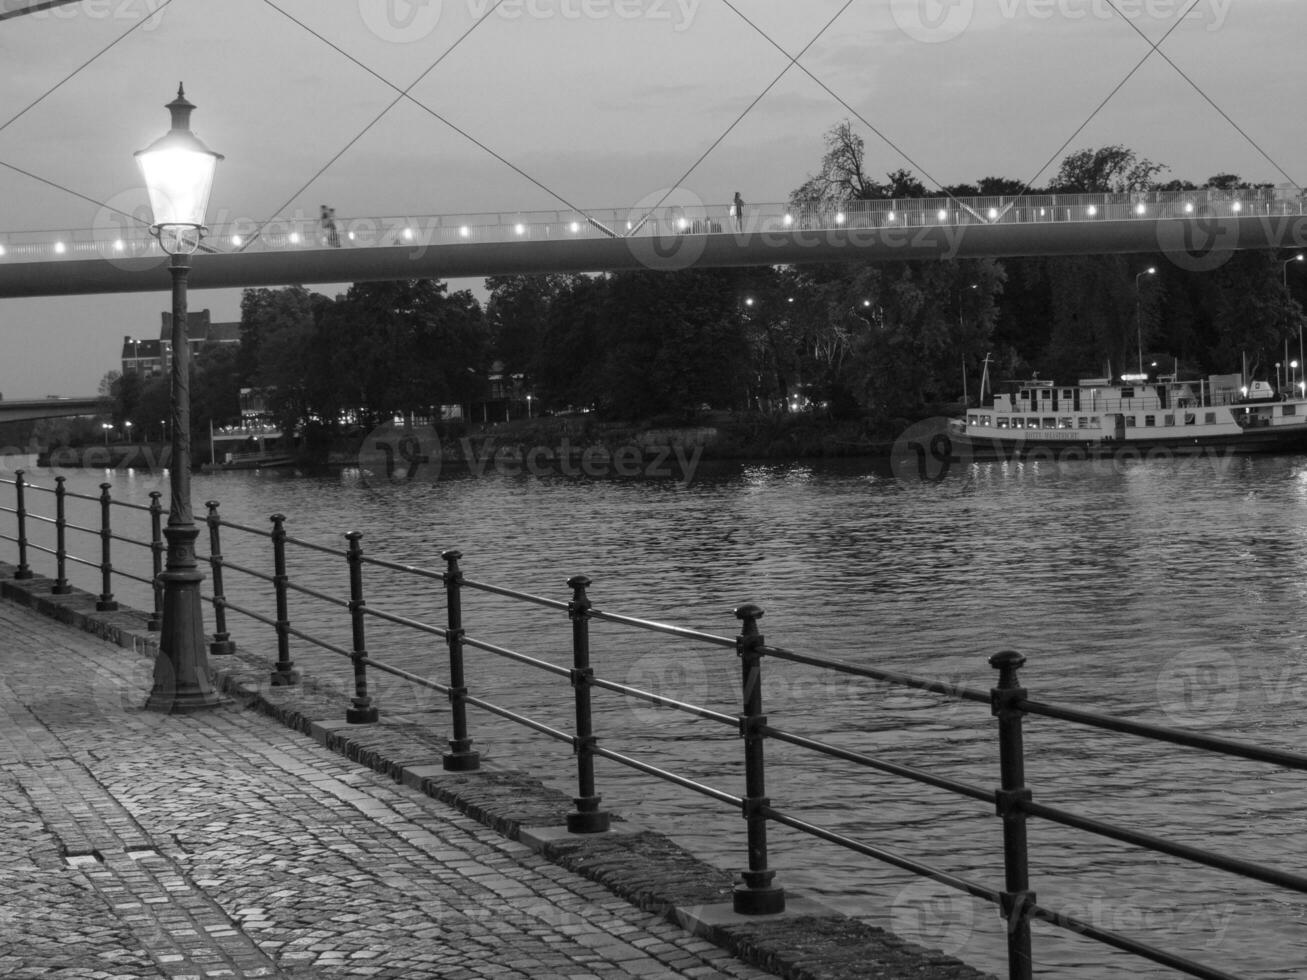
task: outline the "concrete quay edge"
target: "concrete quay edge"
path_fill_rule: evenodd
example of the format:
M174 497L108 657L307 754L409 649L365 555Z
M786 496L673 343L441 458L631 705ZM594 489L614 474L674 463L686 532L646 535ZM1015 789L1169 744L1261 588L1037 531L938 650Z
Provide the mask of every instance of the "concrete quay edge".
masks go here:
M440 760L448 744L437 735L446 719L443 712L383 713L375 725L350 724L343 719L351 692L306 675L296 687L274 686L269 679L274 660L239 650L231 655L209 657L215 691L313 739L332 751L451 806L511 840L521 842L555 864L601 885L644 911L653 912L748 963L789 980L850 980L881 977L899 980L994 980L990 976L942 952L928 949L788 891L785 913L747 917L732 911L733 874L697 858L665 836L614 814L610 832L574 835L566 830L566 815L574 810L573 798L527 774L489 766L467 773L445 771ZM147 658L156 657L158 634L148 631L146 613L123 606L111 611L97 611L97 596L79 589L55 596L53 580L38 576L17 580L15 567L0 561L0 596Z

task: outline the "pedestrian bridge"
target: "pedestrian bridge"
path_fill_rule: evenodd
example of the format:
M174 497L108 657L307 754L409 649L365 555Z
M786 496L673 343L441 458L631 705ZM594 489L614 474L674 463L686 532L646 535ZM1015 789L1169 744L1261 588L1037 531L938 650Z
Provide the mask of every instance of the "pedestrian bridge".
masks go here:
M47 418L80 416L100 413L103 409L103 400L94 396L80 397L60 397L52 396L44 399L22 400L0 400L0 423L23 421Z
M784 204L747 206L741 220L726 207L687 202L621 210L482 213L458 215L338 218L333 233L309 215L214 223L195 258L189 284L195 289L541 273L727 267L858 260L873 261L1115 253L1165 254L1181 267L1201 272L1218 266L1235 250L1303 246L1307 241L1304 195L1298 188L1229 190L857 201L840 208L797 208ZM159 290L168 280L162 269L168 260L143 224L118 215L101 227L63 232L0 233L0 298Z

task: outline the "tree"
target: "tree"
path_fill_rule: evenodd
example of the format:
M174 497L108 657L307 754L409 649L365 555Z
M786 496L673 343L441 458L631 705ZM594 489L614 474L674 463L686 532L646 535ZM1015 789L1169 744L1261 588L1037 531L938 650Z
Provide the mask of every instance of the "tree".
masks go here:
M1059 170L1049 188L1053 193L1120 193L1149 189L1154 185L1156 176L1167 170L1166 166L1140 157L1132 150L1120 145L1113 145L1096 149L1083 149L1070 154L1062 160Z

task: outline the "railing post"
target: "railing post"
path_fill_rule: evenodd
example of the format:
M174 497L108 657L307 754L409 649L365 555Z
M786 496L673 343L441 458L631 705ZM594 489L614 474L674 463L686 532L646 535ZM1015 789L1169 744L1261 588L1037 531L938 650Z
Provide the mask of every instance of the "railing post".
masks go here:
M112 594L112 582L111 545L112 540L111 523L111 500L109 492L113 484L107 483L100 484L101 526L100 532L102 557L101 562L102 592L97 601L96 606L97 611L116 611L119 607Z
M365 641L364 610L366 605L363 595L361 532L353 531L346 535L349 542L348 561L349 565L350 593L349 611L351 615L353 646L351 657L353 668L355 691L351 706L346 711L346 722L357 724L376 723L379 719L379 709L373 705L367 689L366 665L364 661L367 656Z
M27 579L33 577L33 573L27 561L26 515L24 490L25 484L25 470L16 470L15 488L16 494L17 537L19 556L18 566L14 578L19 579Z
M595 791L593 750L596 744L591 709L591 690L594 672L590 664L589 639L589 624L591 604L585 592L592 580L582 574L568 579L568 586L573 589L573 597L568 606L573 636L573 667L570 674L575 700L576 732L573 743L578 769L578 795L574 800L578 811L567 815L567 826L570 833L597 833L609 830L609 814L599 809L601 798Z
M461 589L463 578L458 563L463 554L457 550L447 550L440 555L447 564L447 569L443 575L447 600L447 642L449 651L450 689L449 695L454 735L449 741L450 751L441 758L445 771L479 771L479 753L472 750L472 740L468 734L466 704L467 690L464 673L463 642L464 633L461 611Z
M289 628L287 590L288 577L286 573L285 548L286 533L284 527L285 515L275 514L270 518L273 524L272 538L274 553L274 585L276 604L276 628L278 647L278 660L270 676L272 686L291 686L299 683L300 676L289 657Z
M1015 651L1003 651L990 658L989 664L1000 672L998 686L991 690L991 710L998 720L1001 779L1001 788L995 792L996 811L1003 821L1005 888L1000 897L1002 913L1007 922L1007 939L1010 980L1031 980L1033 974L1030 911L1035 902L1035 893L1029 889L1026 814L1023 804L1031 799L1031 791L1025 787L1022 720L1026 712L1022 705L1027 693L1019 684L1017 672L1027 659Z
M162 627L164 586L161 577L164 566L165 543L162 534L162 518L161 491L151 491L149 495L151 500L149 509L151 520L151 541L153 610L147 622L147 630L159 632Z
M219 502L211 500L206 502L207 513L206 522L208 526L213 587L213 604L215 616L215 629L210 646L210 653L214 655L229 655L234 654L236 646L227 630L225 620L225 597L222 574L223 562L220 545L220 519L218 513Z
M735 610L736 617L742 621L742 630L735 643L741 663L743 696L743 713L739 719L740 732L745 742L746 794L741 808L747 823L748 869L741 873L745 883L736 886L733 897L734 912L747 915L783 913L785 906L784 889L771 885L775 872L768 869L767 836L767 819L760 809L771 804L765 790L764 737L760 730L768 720L762 712L761 683L761 649L765 643L757 623L764 611L755 604L745 604Z
M69 594L73 590L66 579L66 520L65 507L66 489L65 485L66 477L58 475L55 480L56 517L55 521L56 533L56 578L52 593L59 595Z

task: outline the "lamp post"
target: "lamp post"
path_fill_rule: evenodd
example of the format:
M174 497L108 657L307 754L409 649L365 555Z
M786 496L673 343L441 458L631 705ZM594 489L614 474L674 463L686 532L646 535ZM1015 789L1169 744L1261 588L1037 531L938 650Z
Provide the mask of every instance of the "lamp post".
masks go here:
M193 108L180 85L176 99L165 107L171 112L171 130L147 148L135 154L145 182L155 224L150 228L171 258L172 297L171 418L170 508L165 533L167 555L165 570L159 577L163 588L162 623L152 689L145 707L150 710L175 713L199 711L221 703L210 683L199 588L204 576L198 571L195 552L198 530L193 520L190 493L191 444L189 374L190 349L187 332L187 281L191 257L204 233L204 219L217 161L223 158L206 147L188 129Z
M104 439L104 444L107 449L109 442L108 434L113 427L111 423L101 423Z
M1282 285L1287 292L1287 268L1289 264L1296 261L1300 262L1304 261L1305 253L1300 253L1288 259L1281 261L1282 269Z
M1139 285L1140 278L1146 275L1152 276L1156 271L1155 267L1150 267L1135 276L1136 308L1137 344L1138 352L1138 374L1142 377L1144 373L1142 362L1142 338L1141 315L1141 294Z
M123 424L125 429L124 440L125 441L130 443L131 439L131 429L133 424L130 420L126 420Z

